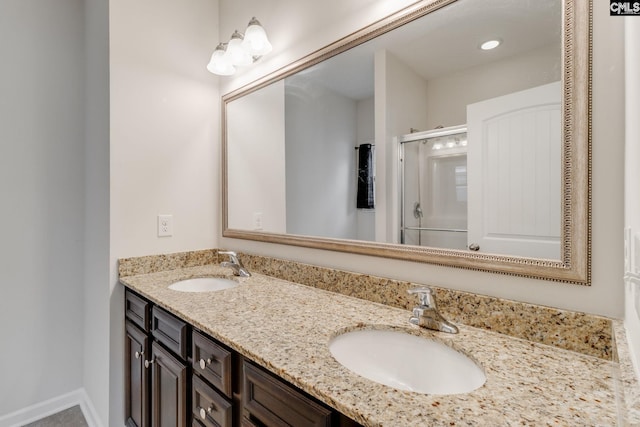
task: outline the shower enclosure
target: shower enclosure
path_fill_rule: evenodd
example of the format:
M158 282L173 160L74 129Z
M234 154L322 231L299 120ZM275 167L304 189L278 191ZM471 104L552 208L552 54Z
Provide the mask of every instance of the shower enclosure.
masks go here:
M467 249L467 126L456 126L409 134L399 138L400 182L400 242L405 244L455 249Z

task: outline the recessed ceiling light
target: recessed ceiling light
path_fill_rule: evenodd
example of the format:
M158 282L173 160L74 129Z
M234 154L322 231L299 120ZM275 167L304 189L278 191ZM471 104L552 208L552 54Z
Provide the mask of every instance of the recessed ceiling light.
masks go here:
M501 44L501 41L497 39L493 40L489 40L484 42L479 47L483 50L491 50L497 47Z

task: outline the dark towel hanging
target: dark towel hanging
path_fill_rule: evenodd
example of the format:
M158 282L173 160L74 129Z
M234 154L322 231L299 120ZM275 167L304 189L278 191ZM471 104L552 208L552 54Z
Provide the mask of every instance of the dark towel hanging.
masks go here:
M358 148L358 174L357 197L357 208L368 209L374 209L374 185L373 162L373 148L372 144L361 144Z

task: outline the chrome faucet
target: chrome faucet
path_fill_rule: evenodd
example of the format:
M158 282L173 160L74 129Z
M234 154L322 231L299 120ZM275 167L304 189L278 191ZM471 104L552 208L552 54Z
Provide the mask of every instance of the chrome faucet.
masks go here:
M431 288L427 287L408 289L408 294L418 294L420 304L412 309L413 316L409 320L412 324L429 329L450 333L458 333L458 329L455 325L444 319L437 309L436 304L435 297Z
M231 268L236 276L246 277L250 277L251 273L247 270L239 259L236 253L232 251L219 251L218 254L225 255L229 256L230 261L226 261L219 264L223 267Z

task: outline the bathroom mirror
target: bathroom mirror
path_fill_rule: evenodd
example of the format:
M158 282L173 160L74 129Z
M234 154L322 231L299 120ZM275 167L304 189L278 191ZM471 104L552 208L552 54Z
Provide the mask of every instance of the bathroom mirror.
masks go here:
M223 168L223 236L370 255L581 284L590 284L590 77L591 3L568 0L511 1L507 0L426 0L395 13L269 75L223 96L222 122ZM479 46L490 39L500 43L495 49L485 51Z

